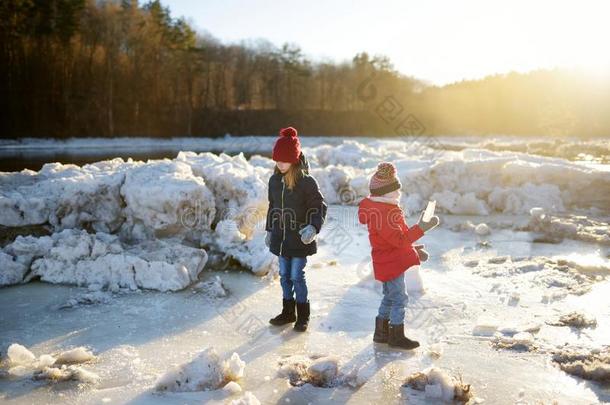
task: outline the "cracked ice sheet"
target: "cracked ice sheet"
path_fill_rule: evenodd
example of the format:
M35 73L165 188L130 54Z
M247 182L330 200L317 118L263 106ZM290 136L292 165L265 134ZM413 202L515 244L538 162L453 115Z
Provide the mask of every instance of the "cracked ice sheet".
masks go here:
M205 347L213 346L223 358L236 351L247 364L245 376L239 381L244 392L249 390L263 403L283 403L287 398L293 403L396 403L400 387L408 375L434 365L454 375L461 372L465 382L472 384L476 396L485 399L487 403L515 403L522 388L524 401L549 403L556 398L560 403L587 404L610 400L610 393L595 385L581 382L550 364L550 355L535 352L525 353L493 350L488 339L472 336L472 329L482 315L487 315L500 324L555 319L557 309L584 307L594 301L601 309L595 314L600 324L609 324L607 285L598 282L591 292L581 296L567 297L562 301L542 304L539 291L523 291L517 306L504 305L490 288L496 282L457 268L440 256L444 252L477 244L476 234L438 229L423 239L432 258L420 271L426 293L420 296L412 294L410 304L419 314L408 311L407 333L422 343L421 349L411 353L401 353L372 343L374 319L380 298L379 285L370 279L365 265L369 252L366 230L361 226L346 227L352 238L341 253L330 241L320 245L320 253L309 260L307 275L312 305L312 317L308 333L296 334L290 329L269 329L266 321L280 309L281 299L279 282L270 283L247 272L204 272L203 280L219 275L229 292L229 297L210 301L189 289L171 294L146 292L122 295L107 305L89 306L63 312L60 318L50 309L65 302L78 288L35 283L4 289L0 295L0 308L16 308L1 312L0 351L5 352L7 343L18 341L36 353L54 352L59 348L87 345L93 348L100 361L92 371L101 376L100 386L87 390L69 388L58 393L0 379L0 389L7 404L36 402L93 404L102 402L142 404L224 403L226 396L220 392L203 392L183 394L152 394L154 380L173 364L184 364ZM306 386L294 388L277 375L279 358L295 354L336 356L342 372L353 373L366 382L357 390L345 386L329 389ZM566 250L590 253L591 246L573 241L558 245L532 245L524 234L507 231L492 233L489 239L499 255L533 254L550 257ZM534 338L548 344L562 344L567 336L575 343L586 345L599 341L597 335L579 336L567 329L543 326ZM442 323L440 338L441 356L435 361L427 353L435 319ZM355 208L330 206L330 218L355 215ZM249 334L244 325L254 319L260 321L261 335ZM331 222L319 237L332 240L333 227Z

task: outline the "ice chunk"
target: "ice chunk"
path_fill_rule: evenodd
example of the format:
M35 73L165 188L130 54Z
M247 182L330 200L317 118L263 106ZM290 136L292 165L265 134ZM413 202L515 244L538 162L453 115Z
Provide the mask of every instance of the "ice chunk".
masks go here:
M261 405L260 401L250 392L246 391L243 397L240 398L232 401L230 405Z
M324 357L317 359L307 368L307 373L311 384L318 386L330 386L338 374L338 359L331 357Z
M215 390L220 388L226 384L226 382L235 380L243 376L245 364L235 352L227 361L222 361L214 348L207 348L188 363L177 367L169 371L160 377L155 384L155 389L159 391L171 391L175 392L190 391Z
M124 210L126 221L122 228L122 233L134 239L146 239L152 236L165 236L186 235L190 233L201 232L209 229L216 213L216 209L213 195L202 178L194 175L190 166L184 162L165 159L160 161L150 161L146 164L127 171L124 183L120 190L126 205Z
M425 387L424 391L426 398L435 399L444 399L443 394L443 390L441 385L437 383L438 384L426 384Z
M314 356L310 357L297 355L280 360L280 368L277 373L281 377L288 378L291 385L296 386L300 386L307 383L321 387L332 387L346 384L351 385L357 376L346 376L339 372L339 359L333 356Z
M426 398L444 401L457 401L460 403L465 403L469 401L473 395L470 385L465 384L459 379L454 378L439 368L432 367L419 372L414 373L407 377L403 387L418 391L424 391Z
M423 222L429 222L434 214L435 209L436 205L436 201L429 201L424 212L422 219Z
M408 294L409 293L420 293L424 291L424 283L420 273L420 266L415 266L408 269L405 273L405 281Z
M0 251L0 269L3 269L0 272L0 286L10 285L15 284L22 282L26 274L30 267L23 263L19 262L15 257L4 252Z
M242 361L237 353L233 353L230 358L225 361L224 366L224 375L226 379L233 381L243 377L244 372L246 363Z
M485 318L480 318L477 322L473 329L472 334L475 336L493 336L498 328L498 322L493 319Z
M230 381L221 389L224 391L228 394L230 395L234 395L238 393L242 392L242 390L241 386L234 381Z
M558 326L569 326L581 329L584 328L595 328L597 325L597 319L580 312L574 311L569 313L561 315L558 320L552 322L548 322L549 325Z
M558 243L565 239L581 240L587 242L610 245L610 227L607 223L588 218L583 216L571 215L535 215L538 213L532 212L528 225L523 229L541 234L542 236L536 239L540 241Z
M98 383L101 378L96 374L80 367L72 365L69 366L63 365L60 367L46 367L43 369L34 373L32 378L36 380L51 380L56 382L73 380L86 383Z
M475 228L475 233L480 236L485 236L490 234L491 233L490 229L488 225L484 223L479 223Z
M561 369L567 373L589 380L598 381L604 383L610 382L610 349L607 348L587 350L581 349L563 348L555 352L552 358L554 362L558 364Z
M90 351L83 347L79 347L63 352L57 357L56 364L68 364L83 363L95 359L95 357Z
M522 351L532 351L537 349L537 346L534 341L534 337L531 333L527 332L520 332L512 336L505 336L498 334L495 335L492 342L492 346L498 349L508 349Z
M57 231L69 228L89 226L96 231L113 232L118 230L123 221L120 188L124 181L126 171L135 166L135 163L127 163L119 158L80 166L72 164L48 163L38 172L26 171L0 174L0 225L9 226L22 226L48 223Z
M211 298L219 298L226 297L228 293L224 286L220 277L216 275L209 280L200 282L196 284L193 288L201 291L207 296Z
M267 189L268 179L271 175L273 166L271 162L267 170L255 167L247 161L241 153L235 156L230 156L225 154L215 155L209 152L198 154L190 152L181 152L175 160L186 164L191 168L194 174L204 179L206 184L213 193L216 208L215 221L231 220L238 231L245 239L250 239L258 223L265 218L268 205L268 196Z
M35 355L22 345L14 343L9 346L7 353L9 360L12 365L20 365L29 364L35 361L36 359Z
M38 275L42 281L100 287L106 287L110 289L127 288L134 290L138 288L154 289L163 291L183 289L197 279L207 260L207 253L202 249L191 248L176 242L157 240L144 241L138 244L130 245L121 243L116 236L103 233L89 234L83 230L68 229L47 237L18 237L16 241L6 246L3 250L5 254L15 254L13 261L22 260L30 269L28 280ZM25 247L31 247L30 253L22 253Z
M61 309L72 308L80 306L102 304L106 304L112 301L112 295L108 293L100 291L89 292L80 294L70 299L65 303L58 307Z

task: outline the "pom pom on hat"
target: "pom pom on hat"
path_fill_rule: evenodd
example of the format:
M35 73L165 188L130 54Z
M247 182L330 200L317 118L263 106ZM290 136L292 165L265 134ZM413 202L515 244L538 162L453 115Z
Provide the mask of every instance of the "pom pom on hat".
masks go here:
M396 168L391 162L382 162L377 165L377 170L370 180L369 187L371 195L378 196L397 190L401 188L401 184L396 174L397 173Z
M280 131L280 136L285 137L297 137L298 134L296 129L293 127L285 127L287 128L282 128Z

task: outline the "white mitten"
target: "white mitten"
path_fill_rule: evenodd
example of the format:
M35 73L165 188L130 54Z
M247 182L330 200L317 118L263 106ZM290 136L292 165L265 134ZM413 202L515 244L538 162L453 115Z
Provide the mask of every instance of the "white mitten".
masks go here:
M306 227L302 228L299 232L300 236L301 234L301 239L304 244L308 244L312 243L315 239L317 235L317 231L315 227L312 225L307 225Z

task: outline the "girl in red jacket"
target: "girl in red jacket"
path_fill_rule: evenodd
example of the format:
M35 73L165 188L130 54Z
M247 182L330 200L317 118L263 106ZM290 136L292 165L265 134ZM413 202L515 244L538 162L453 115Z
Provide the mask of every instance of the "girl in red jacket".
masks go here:
M368 228L374 274L375 278L383 283L383 297L375 324L374 342L387 343L391 346L410 350L418 347L419 343L404 336L404 325L405 307L408 302L408 296L405 289L404 272L412 266L418 265L429 257L421 245L413 245L424 233L438 225L439 219L436 215L427 222L422 222L423 212L418 223L410 228L406 225L403 212L399 205L401 184L396 175L396 167L391 163L383 162L378 165L377 171L370 180L370 195L360 202L358 214L360 223L366 224Z

